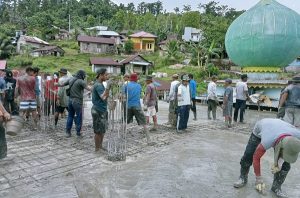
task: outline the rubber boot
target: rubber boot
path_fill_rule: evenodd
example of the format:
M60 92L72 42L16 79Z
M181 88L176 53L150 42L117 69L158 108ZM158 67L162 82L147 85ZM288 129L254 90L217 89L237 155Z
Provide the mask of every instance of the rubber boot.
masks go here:
M211 120L212 119L210 115L210 112L212 111L208 111L207 114L209 120Z
M249 168L245 168L241 167L241 171L240 176L238 181L234 183L234 187L236 188L240 188L244 187L247 184L248 180L248 175L250 167Z
M196 122L197 118L197 113L195 112L193 112L194 116L194 119Z
M277 197L282 198L287 198L288 196L284 193L282 192L281 187L285 180L288 173L288 171L284 171L282 170L279 172L274 174L274 178L271 190Z

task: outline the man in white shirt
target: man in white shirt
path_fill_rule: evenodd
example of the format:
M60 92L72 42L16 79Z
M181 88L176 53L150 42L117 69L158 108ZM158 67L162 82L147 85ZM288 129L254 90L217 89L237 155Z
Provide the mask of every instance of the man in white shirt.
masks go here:
M169 95L168 99L169 103L169 109L168 124L169 124L174 127L176 127L177 121L176 110L177 106L176 97L177 99L176 92L178 87L180 83L178 80L178 74L174 74L172 77L172 81L173 80L171 83Z
M247 85L247 81L248 79L247 74L243 74L241 77L241 81L236 84L236 101L234 115L234 121L237 122L238 116L239 113L240 115L240 123L244 123L244 114L246 107L246 103L247 99L249 99L248 89Z
M211 111L212 113L213 119L216 120L216 111L218 103L217 95L216 90L217 92L217 88L216 81L217 83L217 78L216 76L212 76L212 80L208 85L207 94L208 94L207 98L208 102L208 119L211 120Z
M188 75L183 75L182 78L182 82L180 86L179 84L177 96L178 98L178 108L179 118L179 122L177 126L177 131L183 130L187 129L187 125L189 118L189 114L191 106L191 97L189 85L189 79Z

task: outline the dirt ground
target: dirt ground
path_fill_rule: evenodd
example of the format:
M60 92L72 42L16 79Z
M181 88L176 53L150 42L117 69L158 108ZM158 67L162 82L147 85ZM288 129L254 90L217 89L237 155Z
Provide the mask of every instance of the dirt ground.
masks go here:
M24 197L45 198L76 197L88 198L86 197L121 198L125 197L132 198L136 197L151 198L207 198L242 198L273 197L270 192L265 196L259 195L254 188L255 177L252 168L250 172L249 183L245 188L237 190L232 185L239 176L239 163L255 121L265 117L275 117L275 113L267 112L247 111L246 116L247 124L237 124L230 130L224 128L220 110L218 112L218 121L210 121L206 120L206 106L198 105L198 121L191 121L187 133L179 134L163 125L167 120L167 103L160 102L159 121L161 125L159 131L151 134L152 138L158 143L154 146L146 146L142 136L134 135L135 140L129 147L130 151L125 161L113 162L106 160L105 153L99 154L93 154L92 132L85 135L86 140L79 144L87 144L90 148L76 146L76 140L62 138L58 140L45 134L38 136L32 136L18 140L9 139L9 149L16 150L15 145L22 146L31 139L38 141L45 137L50 138L46 142L53 141L49 148L53 148L58 145L55 141L61 141L61 150L65 149L63 154L72 154L67 161L68 155L62 161L66 160L66 166L56 168L57 164L62 163L57 156L57 149L49 149L51 156L55 156L55 161L34 166L32 169L42 169L46 166L53 167L49 170L31 172L27 178L34 178L29 182L24 181L19 185L13 185L13 181L21 179L8 176L19 170L12 167L21 166L16 159L14 163L0 162L0 168L4 167L6 171L0 171L0 197ZM300 197L299 184L300 175L299 162L294 164L282 189L292 197ZM272 175L270 170L273 158L273 151L268 151L262 160L262 169L263 177L269 190L272 183ZM65 168L76 164L75 159L81 160L78 166L71 168ZM27 156L14 155L15 158L25 160ZM30 157L40 155L45 152L35 154L33 151ZM40 161L48 156L37 158L36 163ZM22 171L26 173L30 171L23 167ZM85 119L89 119L87 110ZM136 130L135 126L132 130Z

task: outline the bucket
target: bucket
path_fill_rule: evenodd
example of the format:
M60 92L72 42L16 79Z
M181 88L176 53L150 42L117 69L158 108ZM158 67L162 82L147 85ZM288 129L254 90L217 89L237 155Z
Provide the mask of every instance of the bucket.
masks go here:
M8 135L15 136L22 130L24 122L24 119L22 117L18 116L13 116L12 115L11 120L10 120L6 122L6 132Z

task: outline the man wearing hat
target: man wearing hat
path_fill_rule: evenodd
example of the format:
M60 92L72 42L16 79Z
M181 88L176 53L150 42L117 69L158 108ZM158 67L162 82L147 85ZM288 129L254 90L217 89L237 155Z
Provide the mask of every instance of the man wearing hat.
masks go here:
M300 77L294 77L292 80L292 84L290 85L284 90L280 101L279 108L283 107L285 104L285 111L284 120L289 123L297 127L300 127Z
M63 87L59 87L58 89L57 98L57 102L55 110L55 127L57 127L58 120L59 118L59 114L63 114L66 108L67 110L68 108L68 102L69 98L66 93L66 89L69 87L67 86ZM67 69L63 68L62 67L59 71L59 75L60 77L58 81L59 84L63 84L69 80L69 78L67 74Z
M238 114L240 119L239 118L240 123L244 123L244 115L246 107L246 103L247 99L249 99L248 89L247 82L248 78L247 74L243 74L242 76L241 74L241 81L237 83L236 84L236 101L234 115L234 121L237 122L238 118Z
M176 127L177 123L177 117L176 113L177 105L176 98L177 100L177 90L180 83L178 80L179 75L178 74L174 74L172 77L172 80L170 88L169 97L168 99L169 103L169 111L168 122L172 127Z
M254 171L256 176L256 181L255 185L258 192L263 193L265 189L265 185L262 178L261 173L260 159L265 153L269 149L273 147L275 148L274 159L274 164L271 170L274 176L273 184L271 190L277 197L288 197L282 192L281 187L285 180L288 173L290 169L290 163L296 162L298 155L300 151L300 130L290 124L279 119L266 118L257 122L254 128L247 145L243 156L240 162L241 167L239 180L235 183L234 182L234 187L239 188L245 186L248 180L248 175L250 168L253 162ZM284 163L280 163L279 159L283 159Z
M179 122L177 128L178 131L187 129L187 125L189 118L189 114L191 106L191 97L189 85L189 79L188 75L183 75L182 78L182 83L179 85L178 90L177 96L178 100L178 104Z
M144 106L146 107L146 111L145 113L147 124L151 123L150 122L150 117L154 118L153 119L154 127L149 131L156 131L157 129L157 120L156 111L155 107L157 102L157 96L156 89L153 83L153 79L152 76L147 76L146 79L146 83L147 85L144 100Z
M138 76L136 73L132 73L130 76L130 82L126 84L123 88L123 95L127 96L127 123L132 123L133 121L133 117L135 117L137 121L138 125L142 125L147 139L147 143L151 145L149 133L146 124L146 119L142 110L140 101L142 88L140 84L136 82L138 81Z

